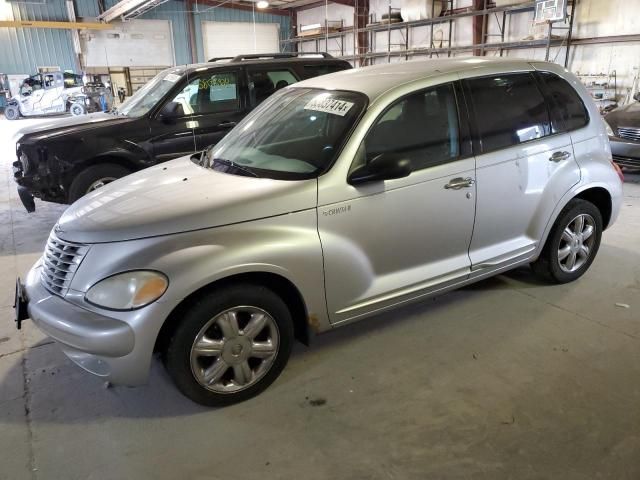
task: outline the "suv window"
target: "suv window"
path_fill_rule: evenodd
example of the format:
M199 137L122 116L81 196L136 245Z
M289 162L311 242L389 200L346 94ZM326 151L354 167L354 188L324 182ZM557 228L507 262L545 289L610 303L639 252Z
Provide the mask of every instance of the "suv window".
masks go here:
M521 74L506 74L495 76L470 79L466 81L470 91L483 152L490 151L515 145L543 137L550 134L549 115L544 98L537 86L533 75L529 73Z
M251 106L255 107L271 95L276 91L281 89L298 81L296 77L288 69L276 69L272 70L263 70L253 71L249 70L248 74L249 80L249 86L251 94Z
M549 72L540 72L546 91L551 100L550 105L552 131L556 133L578 129L588 124L589 118L587 110L581 98L570 84L565 80L553 73Z
M180 91L172 101L181 104L185 115L196 114L206 114L227 112L239 110L239 101L237 77L237 72L226 72L222 73L210 74L195 79L186 85L182 91Z
M452 84L445 84L410 95L391 105L374 124L364 141L365 157L369 159L382 153L402 153L412 162L412 170L418 170L444 163L458 158L460 154L460 143L457 110L455 96Z

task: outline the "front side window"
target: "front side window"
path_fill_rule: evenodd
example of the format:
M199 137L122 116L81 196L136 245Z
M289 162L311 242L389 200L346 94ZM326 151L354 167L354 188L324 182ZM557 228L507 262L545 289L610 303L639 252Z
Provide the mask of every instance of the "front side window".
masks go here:
M248 74L249 80L249 86L251 97L251 105L254 107L261 103L276 91L297 82L296 78L289 70L283 69L278 70L267 70L253 71L249 70Z
M237 174L282 179L295 179L314 178L331 166L367 103L364 95L355 92L329 91L320 89L296 88L276 93L242 121L219 143L206 152L205 165L216 170Z
M540 75L543 80L547 93L551 98L551 122L553 133L574 130L585 126L589 121L588 113L584 104L578 94L568 82L552 72L540 72Z
M401 154L410 160L413 172L457 159L460 155L460 143L456 102L452 84L447 84L409 95L394 104L376 121L364 140L364 154L366 159L371 159L381 154L388 153Z
M233 72L226 72L222 73L210 74L195 79L190 82L171 100L181 105L183 115L220 113L237 111L240 108L238 90L237 73Z
M492 77L474 78L466 81L470 91L475 113L476 122L482 144L482 151L485 152L520 144L532 140L543 137L550 134L548 110L544 99L537 86L533 75L529 73L521 74L508 74Z

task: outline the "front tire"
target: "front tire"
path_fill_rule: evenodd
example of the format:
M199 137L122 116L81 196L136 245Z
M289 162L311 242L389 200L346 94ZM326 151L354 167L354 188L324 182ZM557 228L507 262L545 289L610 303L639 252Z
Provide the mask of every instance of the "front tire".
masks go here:
M5 107L4 114L6 119L9 120L17 120L20 116L20 112L18 107L13 105L9 105Z
M556 283L565 283L573 281L580 277L587 271L594 259L599 249L603 227L603 222L601 213L597 207L588 201L580 199L573 199L565 207L559 215L551 231L539 258L531 264L533 271L542 278Z
M261 393L276 379L284 368L290 355L294 336L293 322L290 311L282 299L266 287L250 284L239 284L213 291L197 300L186 312L170 338L164 356L166 368L177 387L185 396L202 405L220 407L244 401Z
M73 180L69 189L68 202L72 203L87 194L111 182L130 174L130 170L122 166L115 164L110 164L104 163L91 166L80 172Z
M69 110L72 116L80 116L86 114L86 110L85 106L79 103L72 103L69 108Z

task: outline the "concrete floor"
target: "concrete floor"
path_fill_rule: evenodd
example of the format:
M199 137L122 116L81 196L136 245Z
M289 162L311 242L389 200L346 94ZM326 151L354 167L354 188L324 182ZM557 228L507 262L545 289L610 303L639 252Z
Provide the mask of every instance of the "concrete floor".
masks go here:
M178 394L159 363L155 362L148 387L107 389L101 381L68 362L58 348L27 322L20 333L14 327L11 310L15 275L23 275L40 254L49 231L64 207L38 202L36 214L27 214L19 203L10 172L15 147L9 142L15 128L38 121L6 122L0 119L1 180L0 185L0 392L0 479L272 479L525 479L640 478L640 186L638 177L628 179L621 218L605 236L597 259L586 276L570 285L550 286L538 283L526 268L423 303L344 328L319 338L311 348L298 346L282 376L261 397L219 411L201 408Z

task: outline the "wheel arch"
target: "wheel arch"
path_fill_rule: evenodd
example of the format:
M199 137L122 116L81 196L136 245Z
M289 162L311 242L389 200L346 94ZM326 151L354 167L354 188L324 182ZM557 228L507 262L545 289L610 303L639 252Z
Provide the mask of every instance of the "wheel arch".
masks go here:
M614 207L612 194L606 187L601 184L588 184L570 191L559 201L553 213L549 218L542 237L535 253L534 258L538 258L544 247L558 217L562 211L570 201L576 198L586 200L592 203L599 209L602 214L603 220L603 230L608 227L612 219Z
M608 190L602 187L597 186L595 187L591 187L581 191L572 198L579 198L588 201L596 206L602 215L603 223L603 230L608 227L611 220L612 210L613 206L612 201L612 197Z
M294 324L294 330L295 338L305 345L309 345L311 334L308 323L308 310L302 295L297 287L288 279L278 274L270 272L257 272L238 273L214 281L197 289L182 300L170 313L162 325L155 341L154 351L160 352L164 350L173 332L179 323L181 315L196 298L206 295L215 294L215 290L235 284L244 283L254 284L268 288L281 297L290 310Z

